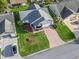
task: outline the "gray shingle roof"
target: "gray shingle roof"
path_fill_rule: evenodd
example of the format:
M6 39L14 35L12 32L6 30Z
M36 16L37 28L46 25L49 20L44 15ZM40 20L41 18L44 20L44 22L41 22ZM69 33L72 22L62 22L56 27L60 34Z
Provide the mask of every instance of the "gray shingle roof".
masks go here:
M66 7L71 9L76 12L77 12L77 11L79 7L79 1L77 0L65 0L63 1L59 4L66 6Z
M39 5L35 4L34 3L31 7L30 6L31 10L23 11L20 12L20 17L23 22L23 23L27 23L26 22L31 24L35 26L40 25L38 24L43 23L44 19L45 20L47 20L47 21L44 22L45 24L48 20L51 20L52 20L52 19L49 14L47 8L40 8ZM52 21L52 23L53 23L53 22Z
M0 24L0 34L4 32L5 32L5 21L3 20Z
M33 9L37 9L36 8L34 4L30 6L32 7L29 8L29 10Z
M28 11L22 11L20 12L20 17L23 22L26 23L26 22L32 24L35 26L39 25L41 22L44 26L46 23L50 23L51 24L50 22L47 21L52 20L51 22L53 23L53 19L51 17L48 16L51 16L48 14L48 15L44 15L44 16L40 14L41 11L39 12L39 10L28 10ZM47 17L47 18L46 18ZM45 18L46 18L46 19ZM45 23L45 24L44 23Z
M21 20L23 20L24 23L27 22L34 25L35 26L40 24L38 23L42 23L40 22L44 21L44 17L41 16L38 10L30 10L26 11L20 12L20 16Z
M78 0L70 0L72 1L65 2L65 6L71 9L76 12L77 12L77 11L79 7L77 1Z
M64 7L60 14L63 19L64 19L70 15L74 13L71 11L66 7Z
M1 14L0 17L0 22L5 19L6 19L13 23L14 21L14 16L13 18L12 13L8 13L6 14Z
M59 14L63 19L68 16L72 14L72 12L75 13L73 12L78 12L79 8L79 0L64 0L60 2L61 3L52 4L50 8L52 9L52 5L55 5L54 9L55 8L59 10L56 12L59 12Z
M41 16L38 10L33 10L32 12L25 16L24 20L23 18L24 21L28 20L29 23L31 23L37 19L41 17ZM26 11L26 13L27 13L27 12Z
M79 11L79 7L77 11L78 13Z
M41 17L41 18L32 24L34 25L36 25L34 26L41 24L42 21L44 21L44 17Z
M9 13L5 14L1 14L0 17L0 34L4 33L5 32L15 32L15 28L14 19L13 13Z

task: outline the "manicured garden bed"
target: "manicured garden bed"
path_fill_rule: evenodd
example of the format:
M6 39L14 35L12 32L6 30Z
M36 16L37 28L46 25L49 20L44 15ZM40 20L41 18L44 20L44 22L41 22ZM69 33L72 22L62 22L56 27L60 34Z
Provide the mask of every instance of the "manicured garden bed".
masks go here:
M68 41L75 39L75 37L74 33L70 31L70 30L62 21L58 20L58 17L52 13L51 14L52 11L48 8L49 11L51 16L53 17L54 23L55 25L54 26L57 32L63 41L67 42Z
M19 52L22 57L25 56L26 56L33 53L37 52L44 49L49 48L49 42L47 38L44 33L45 32L41 32L35 33L35 34L31 32L29 33L30 32L25 32L23 28L23 26L21 26L18 22L21 20L17 17L19 17L17 14L19 13L15 13L15 18L16 28L17 34L19 38L18 40L18 44Z

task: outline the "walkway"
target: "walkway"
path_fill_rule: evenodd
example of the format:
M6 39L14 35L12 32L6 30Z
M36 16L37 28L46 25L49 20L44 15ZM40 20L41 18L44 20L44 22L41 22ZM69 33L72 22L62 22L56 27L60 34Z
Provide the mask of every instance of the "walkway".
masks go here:
M54 29L49 28L45 28L44 31L47 36L48 39L50 44L50 48L59 46L64 44L66 42L62 41L62 40Z

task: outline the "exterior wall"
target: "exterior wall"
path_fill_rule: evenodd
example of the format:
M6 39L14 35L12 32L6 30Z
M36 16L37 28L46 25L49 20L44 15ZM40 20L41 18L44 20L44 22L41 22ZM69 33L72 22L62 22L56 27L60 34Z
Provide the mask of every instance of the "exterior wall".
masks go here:
M62 21L63 20L60 14L60 12L59 12L57 7L56 4L54 5L52 5L49 7L53 14L54 13L57 17L58 15L58 18Z

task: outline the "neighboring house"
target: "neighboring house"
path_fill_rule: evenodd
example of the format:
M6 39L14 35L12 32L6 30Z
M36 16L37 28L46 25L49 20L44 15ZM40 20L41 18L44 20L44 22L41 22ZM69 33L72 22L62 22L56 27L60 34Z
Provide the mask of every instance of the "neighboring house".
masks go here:
M26 5L27 0L9 0L9 6L11 7L21 5Z
M75 14L79 13L79 0L63 0L62 2L54 4L51 4L49 7L52 12L53 13L59 17L63 20L69 16L73 14Z
M50 16L47 8L37 8L38 6L35 8L35 9L34 8L33 9L32 8L29 10L28 11L22 11L20 12L20 17L24 24L26 24L26 27L29 27L29 29L27 30L34 31L45 27L49 27L50 25L53 25L53 20L50 15ZM32 6L31 7L35 7L35 5ZM37 9L36 8L37 8Z
M0 17L0 36L3 36L8 34L11 35L12 33L12 35L16 33L15 24L13 13L9 13L5 14L1 14Z
M37 2L44 3L45 0L31 0L32 4L33 3Z
M40 9L40 6L36 4L32 4L29 8L29 10L38 9Z

